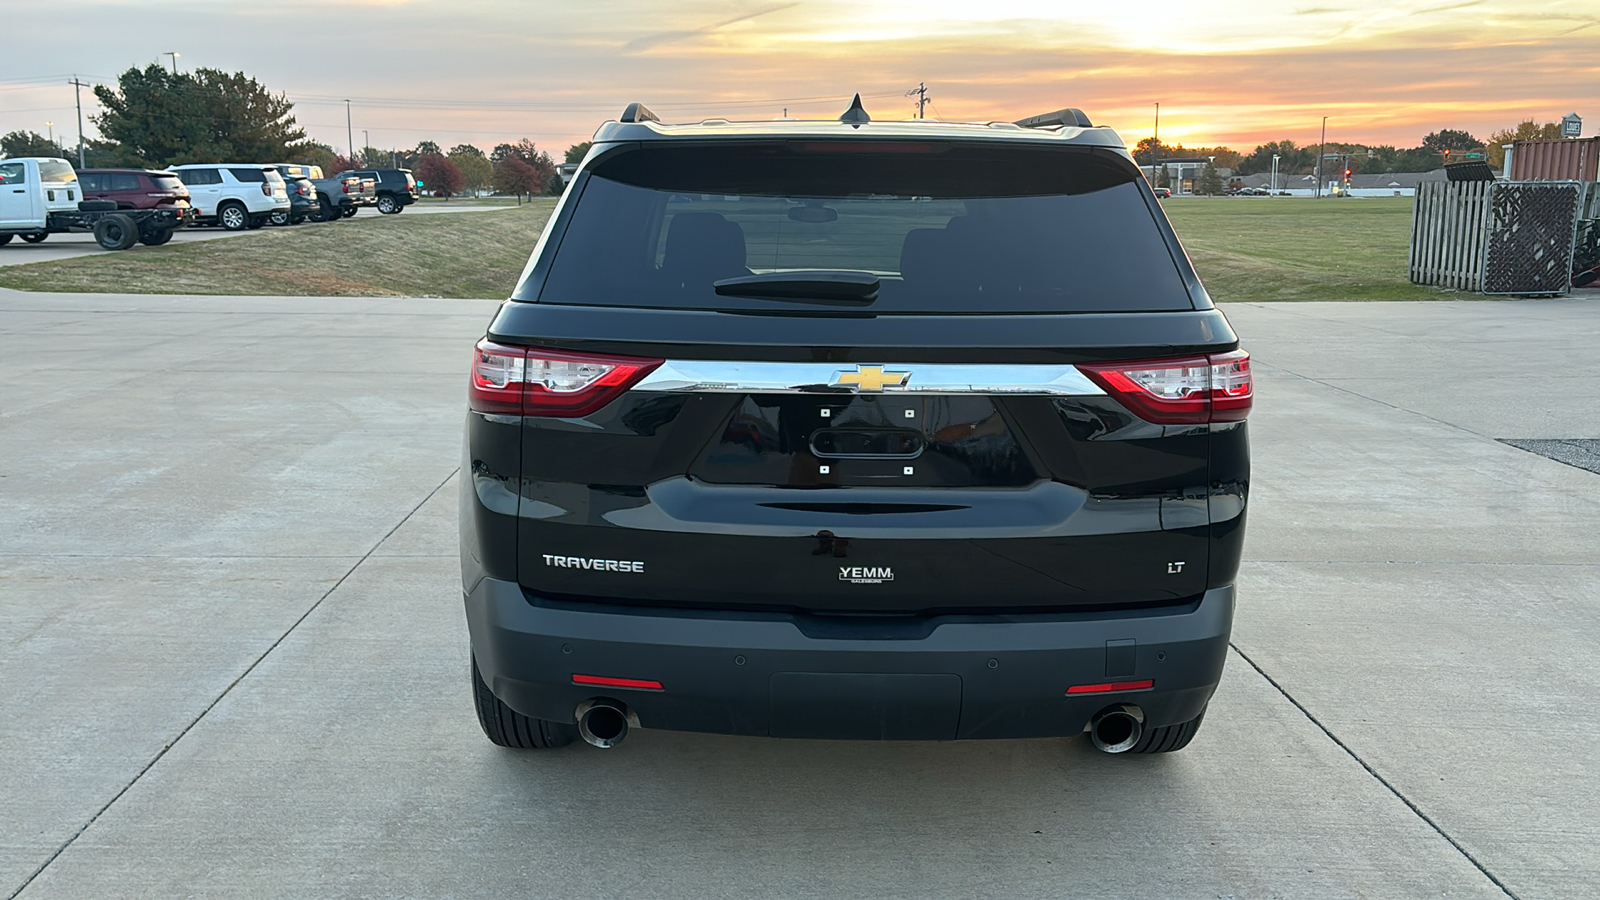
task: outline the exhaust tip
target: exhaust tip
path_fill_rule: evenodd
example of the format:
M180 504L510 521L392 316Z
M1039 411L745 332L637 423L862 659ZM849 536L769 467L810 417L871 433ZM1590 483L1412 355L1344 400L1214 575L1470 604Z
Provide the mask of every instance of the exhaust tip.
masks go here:
M575 712L579 736L587 743L600 749L608 749L620 743L628 733L632 716L623 704L608 699L598 698L581 703Z
M1125 752L1136 746L1142 736L1144 715L1138 707L1125 704L1120 704L1101 711L1092 718L1089 729L1093 745L1102 752L1116 754Z

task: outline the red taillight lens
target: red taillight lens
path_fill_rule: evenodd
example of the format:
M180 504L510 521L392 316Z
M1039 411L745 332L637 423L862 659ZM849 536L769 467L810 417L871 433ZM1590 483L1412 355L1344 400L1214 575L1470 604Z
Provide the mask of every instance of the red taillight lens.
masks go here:
M469 394L469 406L479 412L534 416L579 417L599 410L661 364L662 360L611 356L499 345L484 339L475 348Z
M272 184L263 182L261 185L261 190L264 196L272 196Z
M1200 357L1078 365L1079 370L1146 421L1162 424L1190 424L1244 420L1253 405L1253 385L1248 352L1237 351Z
M1153 680L1146 680L1077 685L1071 686L1066 690L1066 694L1084 694L1139 691L1149 690L1153 689Z
M662 683L656 680L634 679L574 674L571 679L573 684L581 685L600 686L660 691L664 690Z

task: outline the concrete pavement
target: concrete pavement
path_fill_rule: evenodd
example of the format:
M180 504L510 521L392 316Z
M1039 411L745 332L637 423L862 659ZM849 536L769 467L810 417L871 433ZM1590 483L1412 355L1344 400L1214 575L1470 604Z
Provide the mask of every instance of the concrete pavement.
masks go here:
M1580 301L1251 305L1227 309L1255 356L1261 395L1252 421L1256 474L1234 655L1196 743L1167 759L1106 758L1075 741L868 745L638 732L616 751L506 752L484 741L471 713L455 545L454 499L466 351L492 312L493 302L325 298L196 298L0 293L0 760L0 896L617 896L1574 897L1600 881L1599 678L1587 658L1600 633L1600 477L1493 439L1600 437L1600 407L1582 386L1600 379L1600 303Z

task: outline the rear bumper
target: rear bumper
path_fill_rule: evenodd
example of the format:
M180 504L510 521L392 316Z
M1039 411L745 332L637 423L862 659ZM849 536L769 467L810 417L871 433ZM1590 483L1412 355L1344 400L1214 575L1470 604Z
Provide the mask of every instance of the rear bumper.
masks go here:
M643 728L788 737L936 740L1079 735L1095 713L1117 702L1138 705L1149 727L1187 722L1202 711L1221 677L1234 609L1234 587L1213 589L1192 605L1158 610L994 617L954 616L914 623L867 624L796 616L614 608L598 604L557 604L528 594L516 583L484 578L465 598L473 652L486 683L501 700L526 716L568 723L582 701L606 696L628 705ZM573 684L574 674L660 682L661 691ZM1069 686L1152 680L1147 690L1068 695Z

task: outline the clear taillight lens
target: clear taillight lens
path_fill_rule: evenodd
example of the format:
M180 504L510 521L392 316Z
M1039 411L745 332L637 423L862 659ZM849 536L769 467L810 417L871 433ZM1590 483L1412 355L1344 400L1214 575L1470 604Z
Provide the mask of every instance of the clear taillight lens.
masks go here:
M479 412L537 416L578 417L599 410L661 364L662 360L611 356L499 345L486 339L476 344L469 393L469 406Z
M1197 357L1097 364L1078 364L1079 370L1146 421L1162 424L1187 424L1244 420L1253 405L1253 387L1248 352L1240 351Z

